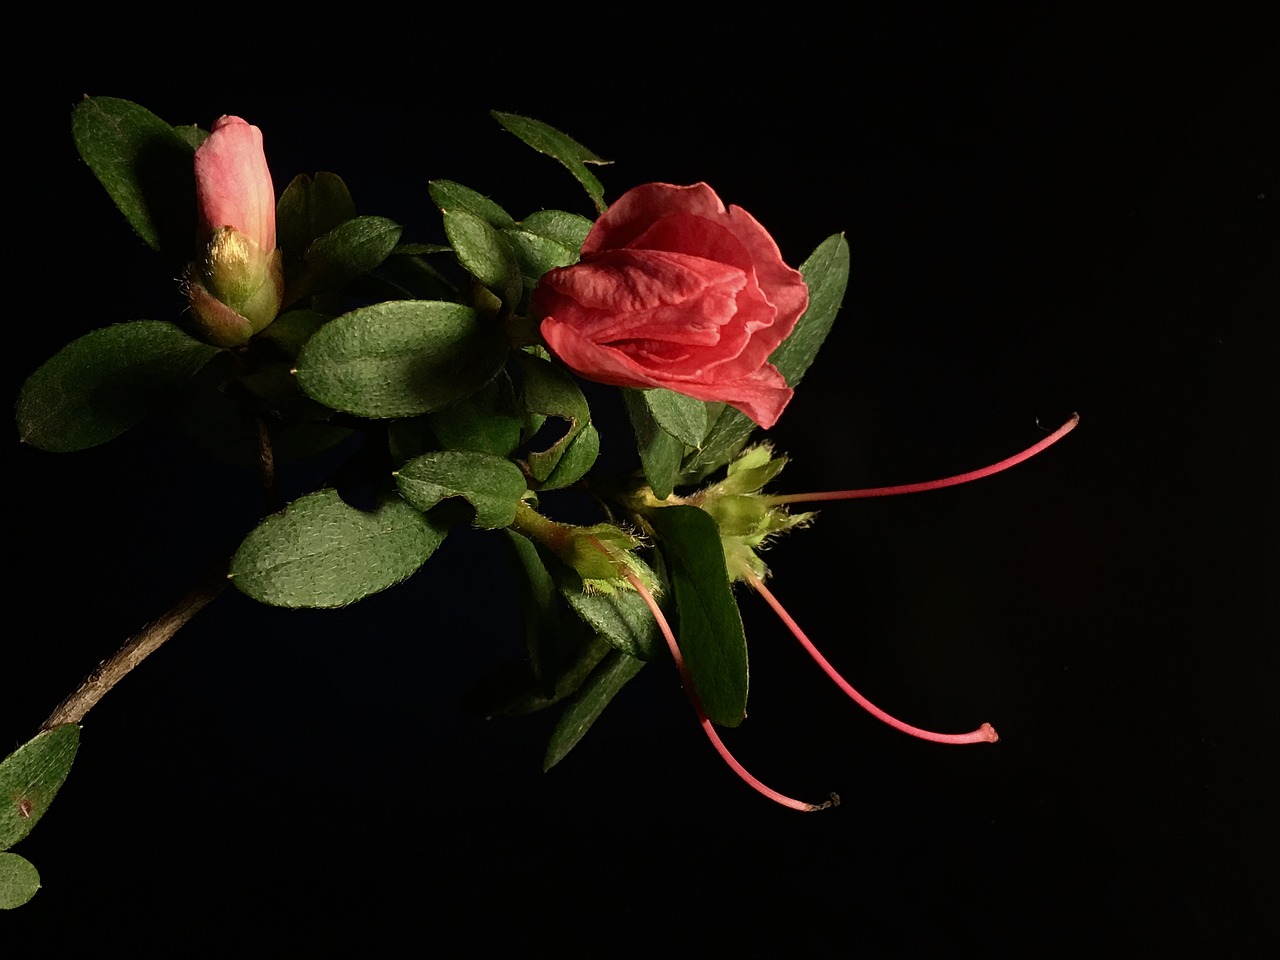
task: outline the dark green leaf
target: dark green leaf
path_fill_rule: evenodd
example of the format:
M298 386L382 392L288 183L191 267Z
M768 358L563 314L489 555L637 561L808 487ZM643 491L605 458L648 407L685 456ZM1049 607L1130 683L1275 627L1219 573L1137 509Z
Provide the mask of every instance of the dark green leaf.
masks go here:
M542 482L548 479L572 442L586 427L590 420L590 412L586 400L576 382L559 367L542 358L518 351L515 355L523 377L522 394L525 410L534 423L540 423L539 417L554 417L567 421L567 429L561 437L544 449L530 453L528 457L529 474L536 480Z
M632 590L619 589L611 593L585 591L582 579L574 570L556 558L548 556L544 560L557 588L571 607L585 623L602 636L613 646L633 657L643 660L652 659L659 651L659 631L653 616L644 600Z
M0 765L0 851L9 848L29 834L43 816L68 775L78 748L80 728L77 724L63 724L49 731L41 732L10 754Z
M194 252L196 229L196 201L192 142L145 108L125 100L107 97L92 97L78 103L72 113L72 130L77 149L141 239L154 249L184 263Z
M673 491L685 445L660 427L651 412L645 400L643 391L623 388L622 393L631 422L646 479L655 496L664 501Z
M513 391L509 377L500 372L495 378L474 394L429 415L431 429L445 449L472 450L507 458L515 452L520 443L521 421L516 413Z
M260 339L267 340L277 345L285 356L291 359L295 359L310 337L332 318L328 315L305 309L296 309L280 315L259 335Z
M512 304L518 299L523 286L520 269L515 253L501 232L482 218L464 210L445 210L443 216L446 234L462 266L505 303Z
M367 216L347 220L311 243L305 255L305 276L298 289L291 290L286 299L292 302L302 293L331 291L373 270L389 256L399 241L403 228L387 218Z
M196 340L175 325L160 321L137 321L100 329L72 342L39 368L25 383L18 398L16 414L21 439L41 449L62 453L88 448L116 437L157 408L220 351L215 347Z
M452 497L463 497L475 507L475 526L484 529L495 529L508 526L514 521L517 506L527 489L524 474L516 465L505 459L491 454L460 450L444 450L425 454L406 463L396 474L397 484L405 500L424 513L442 500Z
M558 459L554 468L542 483L539 490L555 490L570 486L585 476L594 464L599 454L600 446L599 434L594 425L588 423L576 434Z
M699 446L706 435L708 427L707 403L664 388L653 388L642 391L645 402L658 425L665 431L689 446Z
M311 337L297 360L297 377L306 393L333 409L373 418L412 416L436 410L475 392L493 377L502 364L507 347L498 330L467 307L442 301L391 301L359 309L332 320Z
M567 135L540 121L514 114L490 111L501 125L536 150L552 157L564 165L584 187L599 212L603 213L606 208L603 198L603 188L600 182L586 167L585 163L600 164L609 163Z
M349 191L343 180L337 174L321 171L313 177L302 174L295 177L285 189L277 204L277 233L280 245L287 254L301 257L315 240L334 230L342 224L356 217L356 207Z
M809 289L809 306L788 338L771 354L770 359L793 389L797 387L830 331L841 304L847 284L850 266L849 246L843 235L837 234L826 239L800 267Z
M541 236L554 241L574 251L575 261L586 237L593 225L592 221L579 215L559 210L542 210L531 214L517 224L521 230Z
M328 489L300 498L283 511L266 519L245 539L231 562L232 581L241 591L262 602L285 607L331 608L346 605L396 584L414 573L430 557L444 539L448 528L440 521L421 513L395 495L387 496L375 511L366 512L346 504L334 490Z
M551 769L569 753L625 684L633 678L644 665L644 661L633 658L618 650L612 650L594 670L567 705L551 737L543 764L544 771Z
M11 909L21 906L31 900L38 891L41 885L39 875L35 867L28 861L19 855L11 853L0 853L0 909Z
M719 529L711 515L693 506L671 506L653 510L646 515L658 537L658 547L666 564L678 611L680 647L705 713L714 723L736 727L745 716L748 687L747 649L740 613L731 591Z
M448 180L433 180L428 185L431 199L442 212L463 211L480 218L496 228L508 228L515 225L514 219L499 205L487 197L461 184Z
M557 241L524 230L510 229L502 231L502 235L507 241L514 253L527 286L531 288L543 274L554 268L568 266L578 261L578 250L567 246Z

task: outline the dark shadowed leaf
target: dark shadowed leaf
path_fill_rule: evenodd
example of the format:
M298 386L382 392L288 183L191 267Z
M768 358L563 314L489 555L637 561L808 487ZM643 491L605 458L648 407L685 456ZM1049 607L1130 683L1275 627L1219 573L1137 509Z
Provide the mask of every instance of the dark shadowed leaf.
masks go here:
M655 529L674 594L678 616L678 634L681 650L706 714L714 723L736 727L745 716L748 687L748 667L746 641L739 611L731 591L719 529L712 516L693 506L671 506L650 511L646 517Z
M581 739L622 687L638 673L645 662L613 649L600 663L569 701L550 739L543 766L544 771L549 770L564 758Z
M196 201L192 141L146 109L126 100L108 97L91 97L77 104L72 113L72 132L78 151L141 239L153 249L164 253L176 261L186 262L194 253L196 230Z
M16 414L21 440L41 449L62 453L88 448L116 437L158 408L219 352L219 348L198 341L173 324L161 321L136 321L100 329L72 342L39 368L25 383L18 398Z

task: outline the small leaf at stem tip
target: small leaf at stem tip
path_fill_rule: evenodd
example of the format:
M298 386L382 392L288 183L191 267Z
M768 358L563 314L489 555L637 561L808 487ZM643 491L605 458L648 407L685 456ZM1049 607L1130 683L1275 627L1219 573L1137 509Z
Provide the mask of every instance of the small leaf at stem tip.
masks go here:
M23 905L33 898L41 886L39 874L34 865L21 856L13 853L0 852L0 909L13 909Z

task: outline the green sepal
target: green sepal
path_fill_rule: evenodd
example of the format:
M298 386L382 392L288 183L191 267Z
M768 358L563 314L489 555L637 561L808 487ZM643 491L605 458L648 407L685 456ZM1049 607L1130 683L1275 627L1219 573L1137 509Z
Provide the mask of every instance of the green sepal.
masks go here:
M41 885L39 874L35 867L23 857L17 854L6 852L0 852L0 910L17 908L30 901L38 891Z
M603 159L567 135L540 121L515 114L491 111L491 115L506 129L537 151L553 157L567 168L584 188L592 200L598 212L603 213L606 207L603 197L603 187L598 179L585 167L587 163L599 165L612 162Z
M823 241L799 268L809 288L809 305L790 335L770 356L770 360L793 389L799 384L831 329L840 307L847 284L850 266L850 255L847 241L842 234L835 234ZM734 458L744 447L756 424L738 410L726 406L714 421L701 448L686 458L681 479L682 483L695 483Z
M126 100L108 97L90 97L77 104L72 113L72 132L78 151L141 239L151 248L179 262L185 262L193 256L197 214L192 140L141 106Z
M28 835L46 812L54 797L67 778L78 749L80 732L79 725L69 723L41 732L8 755L0 765L0 850L6 850Z
M287 256L302 257L314 241L357 217L355 203L344 181L337 174L321 171L312 176L300 173L288 184L277 203L277 235L279 244Z
M248 535L232 559L230 575L236 588L261 602L284 607L330 608L344 606L401 582L418 570L442 543L449 528L438 514L424 515L396 495L387 495L373 511L362 511L344 502L335 490L327 489L300 498L281 512L266 519Z
M162 321L134 321L96 330L67 345L32 374L20 392L15 413L21 440L51 452L66 452L90 448L114 438L157 409L219 352L218 348L195 339L174 324Z
M413 416L437 410L475 392L493 377L502 364L508 347L497 329L468 307L441 301L392 301L361 308L333 319L311 337L297 359L296 374L305 393L336 410L372 418Z
M745 716L748 687L748 662L745 635L739 610L733 597L719 527L705 511L693 506L671 506L653 509L644 515L657 535L659 549L665 563L677 610L679 644L705 713L714 723L736 727Z
M440 179L432 181L427 185L432 200L442 213L453 211L462 211L478 217L497 229L515 227L515 220L498 204L487 197L468 187L453 181Z
M462 497L475 508L474 526L484 529L496 529L508 526L515 520L516 508L526 491L525 477L521 470L508 460L491 454L461 450L446 450L427 453L404 464L395 474L398 488L407 501L417 509L426 512L442 500L453 497Z
M615 649L608 653L568 702L550 738L543 764L544 772L549 770L562 760L574 748L616 695L644 666L645 662Z

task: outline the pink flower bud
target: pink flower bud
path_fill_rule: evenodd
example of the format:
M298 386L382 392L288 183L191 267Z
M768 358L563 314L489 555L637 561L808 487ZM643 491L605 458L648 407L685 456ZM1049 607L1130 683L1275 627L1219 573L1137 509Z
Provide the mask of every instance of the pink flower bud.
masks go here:
M206 340L221 346L233 346L244 342L267 326L277 315L283 294L282 258L276 247L274 189L263 151L261 131L238 117L223 116L214 124L211 134L195 152L194 161L198 215L198 259L188 267L187 285L191 315Z

